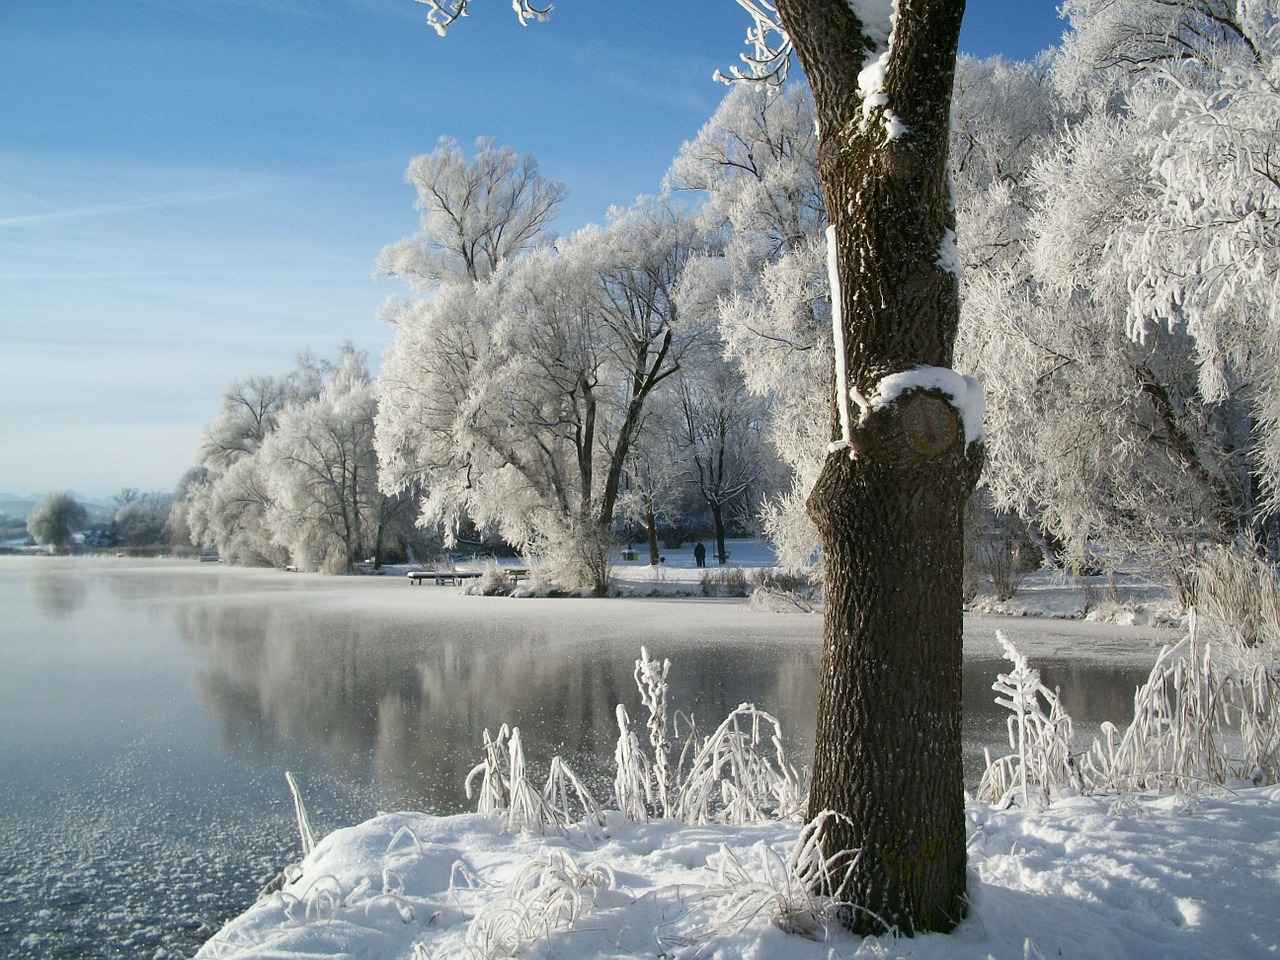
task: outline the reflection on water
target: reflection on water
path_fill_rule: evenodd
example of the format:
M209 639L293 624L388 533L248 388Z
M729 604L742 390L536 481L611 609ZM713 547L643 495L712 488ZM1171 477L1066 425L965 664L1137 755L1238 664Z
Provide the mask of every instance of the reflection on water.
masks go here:
M367 818L380 809L411 808L447 813L465 809L462 781L479 757L482 730L519 724L534 769L559 753L607 798L619 701L641 722L632 673L640 645L673 661L669 702L708 730L740 702L753 702L780 718L794 761L807 761L814 728L821 626L818 617L754 615L735 602L718 604L715 637L697 637L691 609L705 629L705 603L603 600L592 604L477 599L396 584L236 571L195 564L1 558L0 601L7 625L0 637L0 723L7 732L0 750L0 957L188 956L214 929L250 903L259 887L296 854L296 833L283 770L296 772L316 828L322 832ZM1077 664L1037 664L1077 721L1125 720L1140 672ZM984 744L1002 750L1005 723L990 687L1002 661L965 663L966 776L975 780Z
M640 643L599 644L585 649L579 640L552 637L535 627L513 625L508 633L449 620L433 622L427 635L417 623L407 630L385 622L370 626L357 618L317 617L305 611L230 607L185 623L185 636L212 652L200 681L229 750L254 749L267 756L283 742L323 751L344 775L377 783L380 796L397 806L450 814L468 808L460 786L478 758L483 731L507 723L520 728L533 765L558 753L607 794L616 735L615 704L625 703L637 723L643 722L632 675ZM670 651L659 636L648 642L652 656L672 655L668 704L693 716L705 733L740 703L752 702L779 717L795 762L806 761L816 720L820 650L817 636L809 642L746 654L734 644ZM1083 743L1101 719L1125 720L1130 713L1135 685L1144 679L1144 671L1078 663L1039 664L1045 684L1060 689L1065 708L1079 723ZM980 776L984 746L998 753L1007 745L1006 711L996 706L990 684L1010 664L999 659L972 659L963 667L967 779L972 787Z
M388 804L447 813L466 809L461 783L478 758L483 731L506 723L520 726L532 763L560 754L586 776L604 774L617 734L614 705L622 702L639 714L632 672L641 641L594 643L552 634L536 625L475 624L476 609L467 611L471 619L435 618L429 625L318 614L296 609L227 608L182 618L184 636L210 651L200 682L228 749L249 749L268 755L283 744L320 750L347 775L373 781ZM813 641L744 658L732 645L674 650L669 704L693 715L701 728L712 726L740 702L753 701L778 715L786 731L805 743L812 728L819 650ZM648 640L653 655L666 654L661 636Z
M88 584L81 578L69 577L53 562L31 557L33 567L29 582L29 593L32 601L43 614L59 618L72 615L85 604L88 598Z

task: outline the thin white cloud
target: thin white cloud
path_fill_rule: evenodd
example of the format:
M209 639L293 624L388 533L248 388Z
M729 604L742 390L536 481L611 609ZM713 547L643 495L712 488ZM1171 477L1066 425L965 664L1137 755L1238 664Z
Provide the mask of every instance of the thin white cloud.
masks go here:
M210 188L178 191L114 202L38 212L0 218L0 228L36 226L63 221L99 217L171 207L200 205L238 199L270 189L272 182L264 177L236 184L226 184Z

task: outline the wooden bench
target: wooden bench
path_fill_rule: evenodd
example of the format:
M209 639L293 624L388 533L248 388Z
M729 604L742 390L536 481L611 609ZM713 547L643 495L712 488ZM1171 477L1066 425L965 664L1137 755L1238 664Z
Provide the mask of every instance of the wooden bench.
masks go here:
M459 584L463 580L481 577L481 573L469 571L444 571L410 570L406 575L412 585L416 585L427 579L434 579L436 585L443 585L447 583L453 585Z

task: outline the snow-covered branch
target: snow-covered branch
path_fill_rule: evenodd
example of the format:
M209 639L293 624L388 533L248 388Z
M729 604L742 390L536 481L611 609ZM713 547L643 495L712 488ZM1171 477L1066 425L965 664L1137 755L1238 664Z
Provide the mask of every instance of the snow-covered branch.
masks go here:
M768 0L735 0L752 17L752 26L747 29L746 42L753 49L753 53L744 53L739 56L748 69L732 67L727 75L718 69L714 75L716 80L726 83L737 81L764 82L780 86L787 78L792 52L792 41L782 24L776 9Z
M428 24L434 28L440 36L444 36L451 25L459 19L467 15L470 0L416 0L429 8L427 19ZM553 9L551 4L541 7L536 7L527 0L512 0L512 7L522 25L527 25L530 19L545 20Z

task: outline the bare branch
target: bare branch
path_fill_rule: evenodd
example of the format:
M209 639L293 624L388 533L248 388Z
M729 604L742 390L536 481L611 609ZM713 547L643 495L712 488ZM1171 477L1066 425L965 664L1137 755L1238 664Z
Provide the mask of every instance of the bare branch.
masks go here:
M451 25L459 19L466 16L470 0L416 0L427 5L429 9L427 22L440 36L444 36ZM512 7L522 25L528 25L529 19L546 20L553 8L550 3L545 7L536 7L527 0L512 0Z
M761 82L779 86L786 81L793 47L791 38L782 24L777 11L769 0L735 0L752 17L753 25L747 30L746 43L754 48L754 53L742 53L739 58L748 66L745 72L737 67L732 67L727 75L718 69L713 76L718 82L729 83L738 81Z

